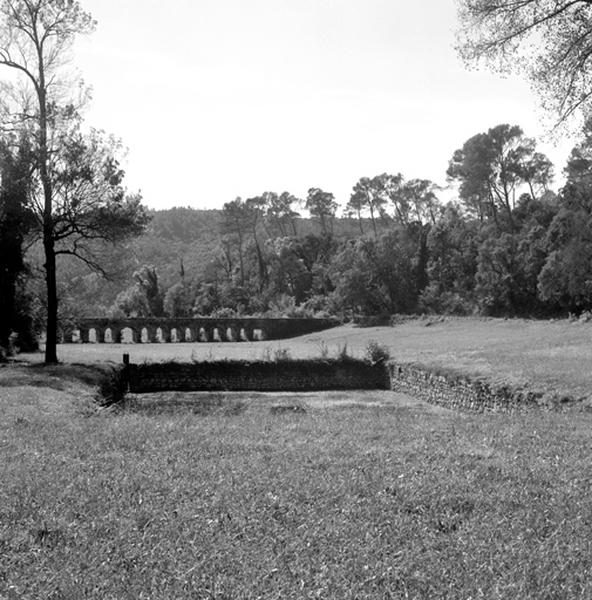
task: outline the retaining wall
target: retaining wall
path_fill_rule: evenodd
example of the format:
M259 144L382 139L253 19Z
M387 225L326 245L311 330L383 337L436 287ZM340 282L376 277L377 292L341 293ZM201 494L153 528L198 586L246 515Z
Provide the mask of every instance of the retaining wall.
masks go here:
M536 405L540 395L527 390L519 390L506 386L499 386L487 381L450 372L440 372L418 365L391 363L388 366L391 390L409 394L428 402L449 408L481 411L492 410L514 410Z
M312 391L368 389L389 389L390 384L388 372L384 365L373 365L360 361L329 361L300 360L280 362L263 362L229 361L198 363L170 363L130 364L127 368L129 391L135 393L144 393L164 391Z

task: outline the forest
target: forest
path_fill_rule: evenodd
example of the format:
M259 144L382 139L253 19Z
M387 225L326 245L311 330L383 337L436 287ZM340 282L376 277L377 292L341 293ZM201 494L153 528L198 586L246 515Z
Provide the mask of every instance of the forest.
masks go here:
M285 193L266 192L254 198L230 200L219 211L178 207L149 213L144 233L123 243L93 242L100 270L66 255L58 272L59 320L63 327L78 316L167 316L172 317L254 315L281 316L336 316L344 320L387 317L393 314L437 313L442 314L547 317L592 310L592 122L587 123L564 168L564 184L554 192L554 167L519 126L499 125L468 139L450 158L447 176L456 197L444 203L439 197L443 191L426 179L405 179L401 174L364 177L355 183L346 206L339 206L332 193L311 187L305 200ZM40 243L32 242L16 269L20 274L15 279L22 330L38 333L45 321ZM2 163L4 187L0 227L14 229L9 210L8 170L16 167L5 158ZM3 245L14 236L1 235ZM11 252L0 251L3 262Z

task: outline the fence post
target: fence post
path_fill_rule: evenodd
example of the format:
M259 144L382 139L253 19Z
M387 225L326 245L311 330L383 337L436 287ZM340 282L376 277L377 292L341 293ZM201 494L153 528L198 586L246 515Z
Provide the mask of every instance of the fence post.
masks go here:
M130 358L129 353L123 353L123 376L125 384L125 388L126 392L130 392Z

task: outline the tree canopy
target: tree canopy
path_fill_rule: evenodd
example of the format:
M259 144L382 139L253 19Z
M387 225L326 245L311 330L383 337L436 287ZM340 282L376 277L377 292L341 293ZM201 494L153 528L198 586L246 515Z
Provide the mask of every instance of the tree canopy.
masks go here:
M559 120L564 120L578 110L589 113L592 99L592 81L589 76L592 53L592 0L458 0L458 11L461 28L458 34L458 48L463 59L469 64L484 63L493 69L505 72L518 72L526 76L534 89L538 92L544 106L558 116Z

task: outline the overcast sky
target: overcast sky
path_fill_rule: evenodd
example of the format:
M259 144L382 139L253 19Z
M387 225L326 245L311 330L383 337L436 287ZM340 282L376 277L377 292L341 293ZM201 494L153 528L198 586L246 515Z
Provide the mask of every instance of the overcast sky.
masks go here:
M96 32L76 45L74 59L86 82L94 89L86 121L121 138L129 150L125 166L129 191L141 190L146 204L154 208L181 206L216 209L238 196L245 198L267 191L288 191L302 198L311 186L333 192L342 206L348 201L352 186L362 176L401 172L406 178L425 177L445 186L445 172L452 152L471 136L503 122L521 125L528 136L540 137L546 132L537 103L526 83L513 79L500 79L487 72L467 71L453 51L456 12L453 0L188 0L81 0L99 23ZM560 174L571 143L565 139L555 148L550 141L540 147L553 159Z

